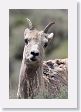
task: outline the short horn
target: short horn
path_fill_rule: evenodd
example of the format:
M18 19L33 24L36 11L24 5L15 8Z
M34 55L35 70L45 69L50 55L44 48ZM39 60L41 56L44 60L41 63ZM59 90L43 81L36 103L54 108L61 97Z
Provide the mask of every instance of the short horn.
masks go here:
M32 23L27 17L26 19L29 25L29 29L32 29L33 28Z
M54 24L56 23L54 22L49 23L46 27L45 27L43 31L45 32L43 33L47 33L49 28Z

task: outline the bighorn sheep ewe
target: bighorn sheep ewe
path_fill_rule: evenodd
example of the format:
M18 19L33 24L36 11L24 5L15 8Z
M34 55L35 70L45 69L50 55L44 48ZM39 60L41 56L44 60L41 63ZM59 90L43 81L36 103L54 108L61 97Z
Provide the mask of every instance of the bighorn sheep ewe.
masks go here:
M44 49L47 45L49 40L50 40L55 36L53 36L54 34L52 33L48 34L47 32L50 27L55 23L53 22L52 22L46 26L44 30L43 31L39 31L33 27L33 26L30 20L27 17L27 20L29 24L29 28L25 29L24 34L24 38L25 44L23 53L23 57L20 71L19 80L18 88L17 97L20 98L32 98L37 94L41 93L42 95L40 96L43 96L43 90L44 85L42 75L43 73L42 69L44 53Z

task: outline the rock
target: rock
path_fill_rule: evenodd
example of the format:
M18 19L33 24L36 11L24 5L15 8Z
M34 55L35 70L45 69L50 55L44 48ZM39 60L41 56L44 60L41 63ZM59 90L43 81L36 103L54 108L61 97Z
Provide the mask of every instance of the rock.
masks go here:
M66 93L66 98L68 98L67 93L68 95L68 61L67 60L69 59L54 59L56 60L52 60L44 61L43 64L43 75L45 87L45 93L46 91L45 95L46 97L51 98L59 98L57 97L62 96L62 99L65 95ZM60 95L64 93L65 92L64 96L62 95ZM63 88L63 92L62 90Z

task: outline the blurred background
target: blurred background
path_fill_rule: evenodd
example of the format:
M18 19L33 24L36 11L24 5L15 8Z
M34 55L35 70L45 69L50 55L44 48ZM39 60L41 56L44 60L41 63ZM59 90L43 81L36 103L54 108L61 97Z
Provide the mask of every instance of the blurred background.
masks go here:
M46 49L45 55L45 59L44 60L54 59L59 58L67 58L68 56L68 10L66 9L10 9L9 12L9 98L13 99L16 98L18 84L18 80L20 69L23 54L24 42L24 31L28 26L28 22L27 24L26 18L29 18L32 22L35 27L39 30L43 30L44 28L49 22L54 21L55 21L55 25L54 25L49 29L48 33L53 32L54 32L55 35L53 41L51 41Z

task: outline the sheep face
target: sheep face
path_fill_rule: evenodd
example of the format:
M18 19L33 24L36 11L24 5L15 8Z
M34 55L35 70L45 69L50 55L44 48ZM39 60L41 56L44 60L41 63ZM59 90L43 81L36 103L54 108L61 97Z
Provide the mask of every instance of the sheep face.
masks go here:
M34 64L41 63L43 59L44 55L44 50L46 47L49 41L49 40L53 38L53 33L47 34L48 33L44 33L44 31L39 31L35 29L31 30L27 28L26 30L25 28L24 37L25 44L24 48L23 57L26 63L29 64Z

